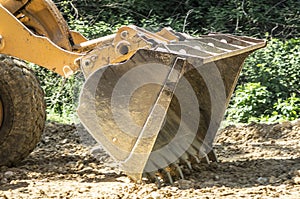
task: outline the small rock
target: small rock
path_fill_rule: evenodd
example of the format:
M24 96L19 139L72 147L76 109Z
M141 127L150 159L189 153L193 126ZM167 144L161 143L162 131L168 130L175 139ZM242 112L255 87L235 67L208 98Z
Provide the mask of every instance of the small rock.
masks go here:
M2 178L0 182L0 184L4 184L8 183L8 180L6 178Z
M86 187L82 187L78 189L78 192L81 193L89 192L89 188L88 190Z
M269 178L269 183L274 184L272 183L276 183L277 180L276 177L272 176Z
M76 162L68 162L65 166L70 168L74 168L76 166Z
M142 189L138 191L137 195L141 196L145 194L148 194L148 189L146 188L142 188Z
M180 179L182 180L178 180L179 187L182 189L187 189L195 187L194 186L192 181L186 180Z
M281 125L284 129L285 128L291 129L292 127L292 126L291 122L287 121L283 122L282 121Z
M66 144L68 141L68 139L65 139L61 141L62 144Z
M93 169L97 169L98 167L98 165L96 163L92 162L93 163L89 163L89 166L93 168Z
M75 167L79 170L82 170L84 167L84 165L82 161L80 160L76 163Z
M217 174L216 176L215 174L214 179L216 181L220 180L220 178Z
M160 193L156 192L153 192L146 197L148 199L161 199L162 198Z
M90 179L96 179L96 174L92 173L93 174L89 174L86 176Z
M4 177L6 178L10 178L15 175L15 173L11 171L8 171L4 173Z
M268 179L264 177L259 177L256 181L261 184L263 184L269 181L268 180Z
M293 179L293 183L299 185L300 185L300 177L296 176L298 177L294 177Z
M116 180L122 182L129 184L131 182L130 178L122 176L122 177L117 178Z
M209 179L211 180L208 180L204 182L199 184L199 182L197 186L199 185L201 187L210 187L215 185L216 183L213 179Z
M275 140L271 140L271 144L275 144L277 142Z
M39 193L42 195L46 195L45 191L43 190L39 190Z
M300 126L300 119L298 119L291 122L291 124L295 126L298 126L296 125Z
M294 170L294 175L300 177L300 170L296 170L295 172Z
M98 146L94 146L91 150L91 152L94 156L102 152L103 152L103 150L101 146L97 145Z
M183 169L183 173L186 175L190 175L191 174L191 170L189 169Z

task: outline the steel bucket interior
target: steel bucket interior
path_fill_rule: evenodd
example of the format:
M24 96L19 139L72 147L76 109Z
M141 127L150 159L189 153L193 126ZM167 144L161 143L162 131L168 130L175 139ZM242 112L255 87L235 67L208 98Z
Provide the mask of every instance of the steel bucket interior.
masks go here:
M177 54L147 50L139 50L131 59L122 64L108 66L100 69L93 73L87 80L82 91L78 113L79 117L84 125L97 141L101 143L108 153L119 162L126 173L133 178L137 180L141 179L143 172L154 176L157 170L169 168L171 164L177 167L182 163L190 164L194 161L199 162L203 158L207 161L216 159L212 150L212 144L217 131L234 88L244 60L249 53L245 53L204 64L202 59L183 55L179 58ZM180 176L181 171L177 169Z

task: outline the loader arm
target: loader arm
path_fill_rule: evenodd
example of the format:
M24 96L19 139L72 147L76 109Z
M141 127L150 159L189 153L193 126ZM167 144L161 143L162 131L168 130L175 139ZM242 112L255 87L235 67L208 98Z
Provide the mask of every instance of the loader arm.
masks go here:
M44 35L51 35L44 31L47 29L53 30L55 27L53 29L49 28L41 28L43 25L37 22L39 20L30 20L32 19L18 12L12 13L2 5L2 2L0 1L0 49L0 53L16 57L37 64L57 73L63 76L68 76L73 73L71 72L79 69L79 64L75 62L83 55L81 53L73 52L68 49L63 48L69 46L64 44L66 43L55 38L51 38ZM21 21L34 21L41 27L28 26ZM53 31L53 36L62 38L66 34L62 31ZM10 10L17 10L16 7L10 4ZM6 2L14 2L18 3L20 1L3 1ZM34 13L30 13L30 16L34 16ZM21 7L25 9L26 4ZM49 11L44 13L48 15ZM55 24L58 26L61 24Z
M85 69L87 74L102 66L127 60L137 50L141 48L150 47L150 43L146 41L152 38L158 39L161 42L167 42L175 38L165 38L141 29L123 27L115 34L89 41L78 32L69 30L68 26L61 14L55 5L51 0L0 0L0 53L20 58L39 65L66 77L70 76L72 73L79 70L81 64L80 60L87 52L96 48L101 48L102 57L100 58L101 62L91 69ZM85 58L83 65L87 65L87 58ZM131 35L129 39L128 34L129 31Z

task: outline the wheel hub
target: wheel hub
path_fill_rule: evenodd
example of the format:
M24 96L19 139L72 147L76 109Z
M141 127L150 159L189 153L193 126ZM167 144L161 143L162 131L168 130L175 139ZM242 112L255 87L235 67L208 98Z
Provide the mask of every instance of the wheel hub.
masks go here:
M0 128L1 128L3 120L4 113L3 108L2 101L0 98Z

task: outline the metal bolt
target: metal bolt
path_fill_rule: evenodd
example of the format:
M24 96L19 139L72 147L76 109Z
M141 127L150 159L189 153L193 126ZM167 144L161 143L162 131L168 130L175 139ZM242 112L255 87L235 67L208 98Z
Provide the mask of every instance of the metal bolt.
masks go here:
M71 66L67 66L67 65L63 67L63 71L66 78L70 77L74 72L70 67Z
M122 55L124 55L128 54L130 50L129 45L130 47L130 43L125 41L121 41L121 43L120 41L116 47L116 51Z
M209 42L209 43L206 44L213 47L215 46L213 43Z
M199 46L194 46L195 49L199 50L203 49Z
M91 61L94 62L98 59L98 56L94 55L91 57Z
M86 59L84 60L83 61L83 66L86 67L90 67L91 63L90 59Z
M120 51L120 54L124 55L128 54L129 50L128 46L124 45L120 46L119 53Z
M126 39L128 35L128 31L122 31L120 35L122 39Z
M221 42L226 43L228 43L227 40L223 39L221 39Z
M182 54L187 54L186 50L185 49L181 49L178 51Z

